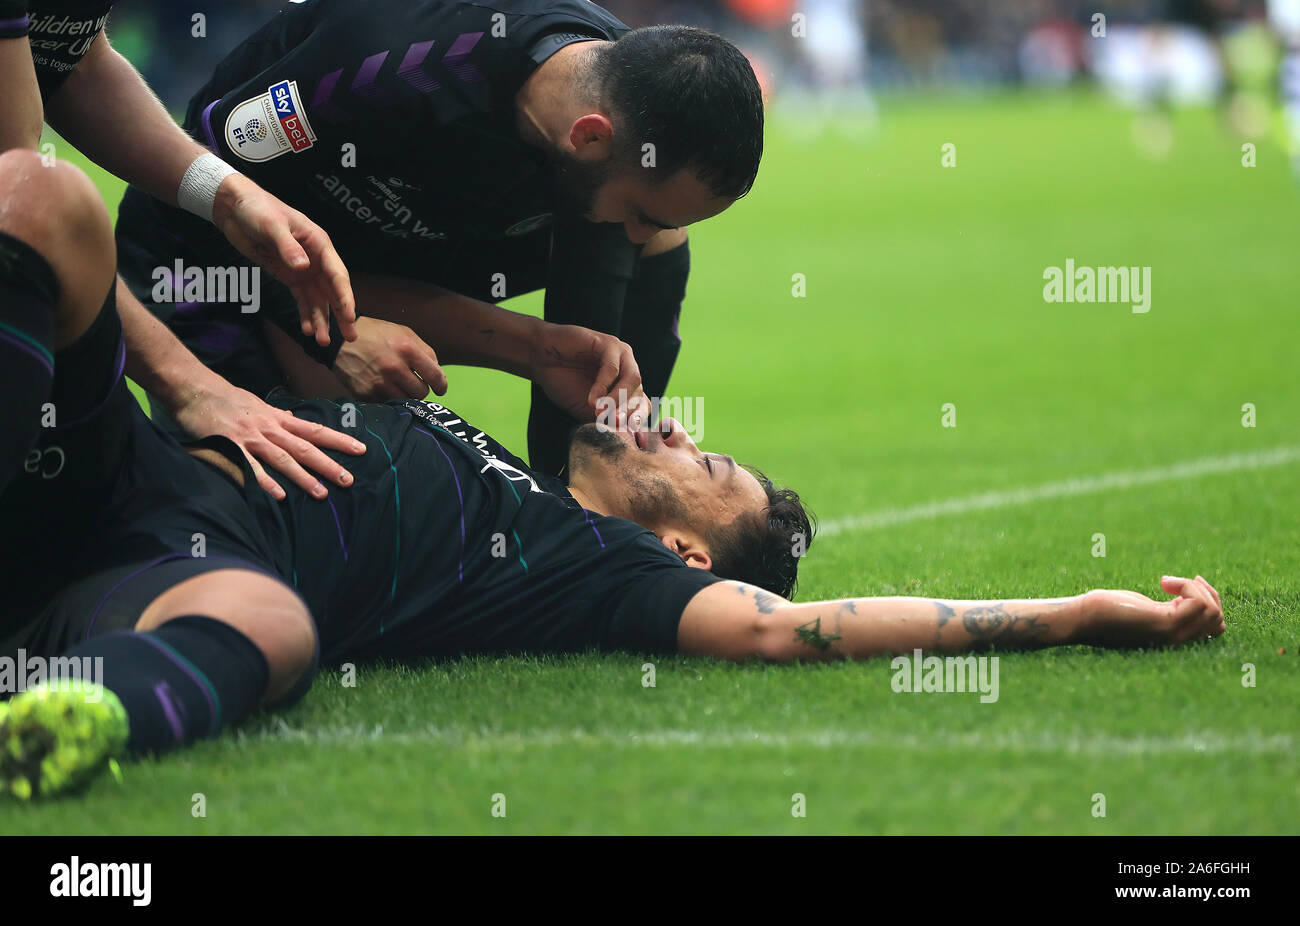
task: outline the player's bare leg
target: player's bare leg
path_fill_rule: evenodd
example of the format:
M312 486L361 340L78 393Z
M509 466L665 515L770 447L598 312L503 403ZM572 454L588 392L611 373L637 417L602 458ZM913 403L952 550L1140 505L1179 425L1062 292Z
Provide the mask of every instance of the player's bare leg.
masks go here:
M297 700L310 684L317 656L317 633L305 604L279 580L251 570L229 569L205 573L181 582L159 595L144 610L133 633L114 633L94 637L64 654L65 658L102 666L99 679L39 684L0 707L0 789L22 799L60 793L80 786L122 755L161 752L219 732L246 717L257 705Z

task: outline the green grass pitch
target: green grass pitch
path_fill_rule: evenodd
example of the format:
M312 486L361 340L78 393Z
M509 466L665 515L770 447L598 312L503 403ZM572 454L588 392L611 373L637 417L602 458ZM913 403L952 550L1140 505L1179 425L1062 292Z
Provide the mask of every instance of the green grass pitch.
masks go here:
M1159 575L1204 573L1222 592L1229 630L1221 640L1172 652L1120 653L1074 648L1001 656L999 701L958 694L894 694L888 659L831 666L735 666L682 658L655 658L656 687L644 687L641 655L469 659L417 668L360 667L355 688L327 670L300 706L169 758L125 765L123 784L106 775L82 795L37 806L0 805L0 831L15 833L924 833L1215 834L1300 832L1300 378L1296 372L1300 194L1274 141L1259 139L1257 168L1242 167L1241 146L1208 111L1175 115L1175 148L1165 161L1146 160L1132 144L1129 113L1088 96L885 101L879 127L814 130L799 120L773 119L757 189L731 211L692 230L693 270L682 328L686 345L670 393L704 400L704 447L733 453L800 489L826 523L869 518L815 542L804 565L800 598L889 593L955 597L1050 596L1120 586L1158 595ZM1081 266L1151 266L1151 311L1134 315L1126 304L1046 304L1042 272L1069 259ZM523 447L527 387L502 374L453 368L448 403L513 446ZM915 506L1078 479L1091 491L1006 495L921 517ZM944 403L955 405L956 428L940 426ZM111 205L121 185L96 173ZM940 166L943 144L955 145L956 167ZM1242 427L1244 404L1255 406L1256 427ZM792 296L793 274L804 274L806 296ZM1106 817L1093 816L1094 794L1105 794ZM792 815L794 794L805 795L806 817ZM1242 686L1244 663L1255 666L1255 687ZM1105 534L1106 557L1093 556L1096 533ZM538 312L538 297L514 304ZM207 816L191 813L201 793Z

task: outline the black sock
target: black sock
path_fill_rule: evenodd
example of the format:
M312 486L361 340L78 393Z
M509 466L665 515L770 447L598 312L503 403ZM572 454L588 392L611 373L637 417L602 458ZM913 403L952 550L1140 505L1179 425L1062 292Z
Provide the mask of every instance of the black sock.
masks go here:
M0 439L0 493L6 487L39 434L43 404L49 399L53 379L53 357L54 309L59 299L59 284L53 269L42 256L24 242L0 231L0 395L5 396Z
M163 752L199 739L217 736L223 726L236 724L250 713L265 693L270 671L265 656L243 633L221 621L199 615L172 619L149 632L113 632L94 637L62 655L75 658L102 658L102 663L90 663L100 675L97 679L120 699L128 715L130 730L127 749L131 753Z
M639 260L635 275L628 285L619 336L632 347L642 375L644 390L647 396L660 397L664 394L681 346L678 323L690 266L688 242L668 251Z

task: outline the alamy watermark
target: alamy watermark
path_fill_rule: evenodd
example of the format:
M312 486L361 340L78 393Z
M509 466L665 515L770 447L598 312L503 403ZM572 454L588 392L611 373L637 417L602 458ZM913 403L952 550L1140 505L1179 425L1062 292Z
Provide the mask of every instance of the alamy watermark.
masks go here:
M1151 310L1151 267L1076 267L1073 258L1068 258L1064 267L1050 266L1043 271L1042 278L1047 281L1043 291L1044 301L1051 303L1129 303L1134 314L1145 314Z
M172 267L156 266L151 273L154 284L151 294L155 303L239 304L242 313L249 314L256 313L260 308L260 268L244 266L209 267L185 266L181 259L176 259Z
M897 693L979 693L981 703L993 703L999 699L999 656L923 656L923 651L917 648L911 657L898 656L891 660L890 667L894 672L891 682L891 689Z
M56 657L28 656L26 650L20 648L15 656L0 656L0 694L16 694L42 683L56 685L60 682L91 682L98 686L103 684L103 657ZM85 692L85 701L95 704L102 699L102 688L92 687Z
M641 425L648 427L654 422L670 417L676 420L692 441L698 444L704 440L704 400L702 396L687 397L677 396L649 397L650 418ZM620 389L617 400L610 396L601 396L596 403L596 422L615 430L618 417L627 418L630 397L625 389Z
M55 863L51 868L50 896L59 898L118 897L130 899L134 907L149 906L151 899L152 864L148 862L110 863L82 862L79 856L73 855L67 863Z

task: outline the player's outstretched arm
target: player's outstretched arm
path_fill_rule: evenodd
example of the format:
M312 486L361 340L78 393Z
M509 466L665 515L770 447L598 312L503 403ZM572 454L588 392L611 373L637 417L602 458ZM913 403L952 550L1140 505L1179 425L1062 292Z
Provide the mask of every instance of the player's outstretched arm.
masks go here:
M330 344L328 315L332 311L346 340L355 339L355 302L348 273L325 230L210 154L175 123L132 65L112 48L102 33L62 87L45 103L45 116L52 126L94 162L166 203L183 206L212 220L240 252L260 265L289 288L298 304L303 335L314 335L321 347ZM184 203L178 197L183 189L187 191ZM206 155L204 166L195 164Z
M863 598L795 604L751 585L733 581L716 583L699 592L685 608L677 635L681 653L739 660L758 657L771 661L861 659L888 653L971 651L995 646L1001 649L1026 649L1069 644L1121 647L1165 646L1212 638L1226 630L1218 593L1202 578L1189 579L1166 576L1160 586L1174 598L1161 602L1136 592L1096 590L1068 598L995 601L938 600L902 597Z

